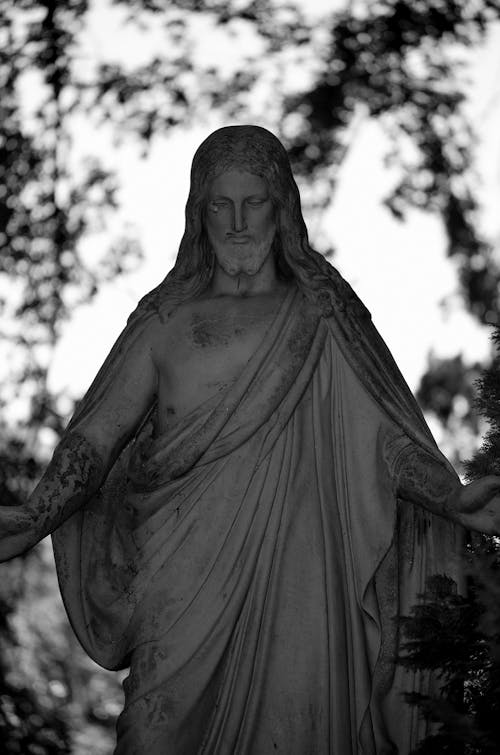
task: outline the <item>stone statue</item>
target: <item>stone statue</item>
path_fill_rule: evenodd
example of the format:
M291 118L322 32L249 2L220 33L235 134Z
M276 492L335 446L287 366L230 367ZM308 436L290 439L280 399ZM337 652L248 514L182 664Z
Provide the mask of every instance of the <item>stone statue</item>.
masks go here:
M416 403L363 304L336 270L309 245L297 189L283 145L268 131L253 125L219 128L202 143L194 156L184 232L175 266L160 285L141 300L69 424L47 470L26 505L0 508L0 558L11 559L51 532L62 596L74 631L90 656L108 669L131 668L124 682L125 706L118 720L116 755L327 755L408 753L426 732L426 725L403 700L402 691L427 690L434 680L402 670L394 661L399 639L396 616L409 610L424 587L426 575L445 572L461 584L458 557L465 528L500 533L500 477L488 477L465 486L438 449Z

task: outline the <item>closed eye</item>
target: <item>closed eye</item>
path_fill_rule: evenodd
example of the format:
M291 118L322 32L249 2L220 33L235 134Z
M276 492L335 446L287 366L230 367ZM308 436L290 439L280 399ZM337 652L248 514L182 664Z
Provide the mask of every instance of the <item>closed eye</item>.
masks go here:
M228 206L230 202L223 200L216 200L218 201L214 201L210 202L210 207L213 208L223 208Z
M267 199L255 199L251 200L248 200L248 204L252 206L257 206L261 205L267 201Z

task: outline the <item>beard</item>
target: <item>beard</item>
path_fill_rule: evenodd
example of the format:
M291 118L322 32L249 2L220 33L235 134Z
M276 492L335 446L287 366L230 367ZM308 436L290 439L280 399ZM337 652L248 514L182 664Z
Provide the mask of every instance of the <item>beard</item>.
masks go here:
M273 241L275 234L275 229L271 228L265 236L257 240L251 238L245 243L236 243L230 239L222 241L212 239L211 246L219 266L223 269L225 273L232 277L244 274L250 276L256 275L262 267L268 257L272 252Z

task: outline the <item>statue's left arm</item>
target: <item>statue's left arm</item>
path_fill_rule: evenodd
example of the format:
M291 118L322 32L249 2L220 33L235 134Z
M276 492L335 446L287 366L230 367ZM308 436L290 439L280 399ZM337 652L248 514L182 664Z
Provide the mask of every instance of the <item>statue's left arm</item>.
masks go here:
M490 535L500 535L500 476L489 475L464 485L445 463L441 463L438 457L410 442L398 454L394 461L393 474L395 491L398 496L423 507L434 513L452 520L468 529L478 531Z

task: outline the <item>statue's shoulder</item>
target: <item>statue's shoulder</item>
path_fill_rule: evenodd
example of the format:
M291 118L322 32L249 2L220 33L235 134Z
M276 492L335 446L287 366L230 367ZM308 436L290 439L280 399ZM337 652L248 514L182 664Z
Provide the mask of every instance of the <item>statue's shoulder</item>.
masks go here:
M311 311L318 313L321 318L327 320L338 320L361 323L367 323L371 321L371 313L346 280L335 271L336 275L321 281L320 285L306 297Z

